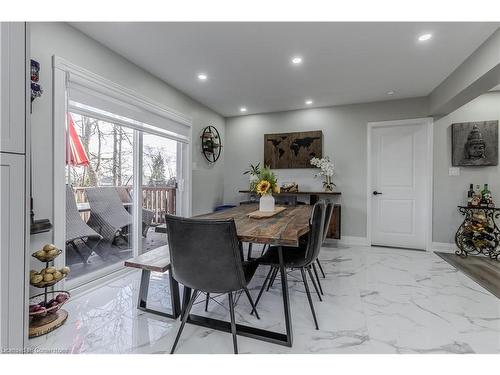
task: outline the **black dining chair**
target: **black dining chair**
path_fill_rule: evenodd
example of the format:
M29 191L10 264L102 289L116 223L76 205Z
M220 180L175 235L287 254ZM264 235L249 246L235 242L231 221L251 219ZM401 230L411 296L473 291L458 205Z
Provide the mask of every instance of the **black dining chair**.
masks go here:
M334 204L329 201L326 203L325 216L325 220L323 234L323 242L325 241L327 236L333 212ZM323 278L326 278L323 268L320 261L319 256L312 265L312 269L314 273L319 290L320 294L324 295L321 282L316 268L316 264L317 264ZM276 268L271 275L266 291L268 291L272 287L277 276L278 271ZM300 238L300 246L306 246L308 239L308 234Z
M333 202L328 201L326 204L325 213L324 227L323 234L323 244L326 239L328 233L334 206ZM324 295L321 283L316 267L315 263L318 265L323 278L326 278L323 268L320 261L319 256L314 264L313 262L312 266L318 285L321 294Z
M311 269L319 254L323 240L323 236L326 208L324 202L320 201L313 206L310 223L310 229L307 244L297 247L282 247L283 258L285 269L300 270L311 310L316 328L319 328L309 287L307 280L306 270L321 302L321 296L313 276ZM278 274L280 264L279 261L278 247L272 246L264 253L264 255L256 260L260 263L259 264L271 266L257 298L255 302L256 307L272 275Z
M167 232L173 279L194 291L182 314L181 324L171 351L174 352L194 302L201 293L207 293L228 294L231 325L231 330L233 338L234 353L238 354L234 309L233 292L244 291L249 300L256 317L259 318L257 311L247 287L258 266L256 262L244 262L239 244L234 220L214 220L192 219L178 217L166 214L166 221Z

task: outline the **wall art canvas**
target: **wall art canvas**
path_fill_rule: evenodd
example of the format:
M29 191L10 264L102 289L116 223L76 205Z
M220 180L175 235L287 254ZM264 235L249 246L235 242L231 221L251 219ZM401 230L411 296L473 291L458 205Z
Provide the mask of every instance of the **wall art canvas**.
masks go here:
M304 132L298 132L274 134L264 134L264 163L274 169L301 168L314 168L310 163L310 159L314 157L322 158L323 148L323 136L322 131L308 131Z
M496 166L498 163L498 120L494 121L470 122L452 124L452 166Z

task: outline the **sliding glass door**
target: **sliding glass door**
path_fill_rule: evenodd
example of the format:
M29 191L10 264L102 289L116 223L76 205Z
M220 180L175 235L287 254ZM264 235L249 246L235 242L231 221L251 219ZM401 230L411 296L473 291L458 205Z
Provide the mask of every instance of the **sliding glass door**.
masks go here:
M183 146L179 142L161 135L129 126L121 119L116 123L83 112L73 111L68 113L67 125L66 182L67 186L66 205L66 234L65 263L72 269L67 281L76 286L109 274L123 267L124 260L148 251L167 245L166 235L154 229L165 222L165 214L177 214L178 176L182 175L178 155Z
M112 270L116 265L122 265L124 260L134 256L136 252L133 247L134 227L133 211L135 202L131 193L134 182L134 166L135 130L88 116L69 112L68 117L67 188L74 194L67 194L66 214L70 220L66 220L66 265L71 268L69 279L85 277L91 274L97 276ZM79 215L75 216L75 207ZM71 197L77 205L72 204Z

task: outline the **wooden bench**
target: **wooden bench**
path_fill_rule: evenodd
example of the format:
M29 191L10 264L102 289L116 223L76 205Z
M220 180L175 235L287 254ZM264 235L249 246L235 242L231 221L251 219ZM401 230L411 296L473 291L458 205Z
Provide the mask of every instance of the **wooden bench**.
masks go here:
M128 260L123 264L127 267L136 268L142 270L141 280L138 299L138 309L151 313L175 319L180 315L180 306L179 287L177 281L173 279L171 270L169 253L166 246L162 246L160 247ZM148 308L147 307L147 300L150 278L151 271L163 273L168 272L169 278L171 301L171 313L168 313Z

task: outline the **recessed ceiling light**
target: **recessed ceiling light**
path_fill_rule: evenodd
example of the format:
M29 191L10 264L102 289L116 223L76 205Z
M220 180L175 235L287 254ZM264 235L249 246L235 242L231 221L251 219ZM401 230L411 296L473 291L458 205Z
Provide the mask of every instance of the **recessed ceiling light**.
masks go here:
M393 90L391 90L387 92L387 95L394 95L395 93L395 91Z
M297 65L302 63L302 57L298 56L294 56L296 57L293 57L291 61L292 61L293 64Z
M247 110L247 108L245 107L240 107L240 112L246 112Z
M312 105L313 103L313 101L311 100L306 100L305 103L307 105Z
M199 74L198 75L198 79L202 81L203 81L207 80L208 76L206 74L202 73L201 73Z
M432 38L432 34L428 33L424 34L423 34L418 37L418 41L422 42L425 41L430 40Z

